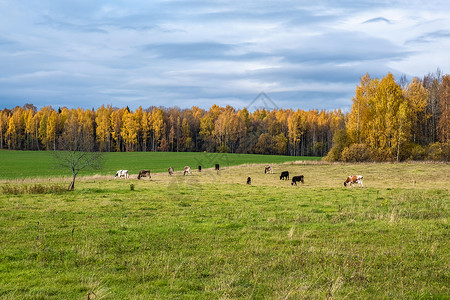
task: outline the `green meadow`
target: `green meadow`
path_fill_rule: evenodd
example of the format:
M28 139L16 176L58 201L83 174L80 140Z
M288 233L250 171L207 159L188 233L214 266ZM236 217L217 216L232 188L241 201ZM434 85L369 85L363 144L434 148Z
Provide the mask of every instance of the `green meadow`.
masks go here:
M264 163L247 162L242 165L224 164L219 173L209 168L185 177L179 172L169 177L163 164L161 173L153 173L151 179L114 179L110 176L81 176L74 192L54 191L35 193L25 188L38 185L45 187L69 184L66 178L35 178L19 181L14 178L0 181L0 299L448 299L450 294L449 194L450 164L425 163L332 164L317 162L282 162L273 165L275 174L264 174ZM289 171L291 175L305 175L305 183L295 186L279 178L280 171ZM344 187L343 182L350 173L364 175L364 187ZM246 185L247 176L252 178L252 185ZM130 167L132 159L122 156Z
M202 152L198 153L188 152L182 152L178 153L170 152L110 152L103 155L103 163L100 170L90 170L82 171L79 175L94 175L94 174L114 176L117 170L122 169L129 170L129 174L138 174L140 169L149 169L153 172L166 172L169 166L173 166L176 171L180 171L187 165L196 170L199 164L204 168L212 168L217 162L222 167L251 163L268 164L280 163L292 161L307 160L320 160L320 157L301 157L268 155L213 153ZM57 163L51 151L16 151L0 150L0 180L5 179L17 179L43 177L72 176L71 170L58 167Z

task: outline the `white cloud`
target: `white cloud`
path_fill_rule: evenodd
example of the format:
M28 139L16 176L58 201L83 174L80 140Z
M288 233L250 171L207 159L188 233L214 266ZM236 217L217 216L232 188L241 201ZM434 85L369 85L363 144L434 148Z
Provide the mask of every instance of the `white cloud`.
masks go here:
M58 2L46 0L40 1L0 1L0 108L23 105L25 99L39 107L46 105L93 106L104 104L132 107L157 105L187 107L196 105L207 108L213 104L244 106L263 90L281 103L280 107L332 109L351 105L351 97L360 77L367 72L374 76L382 76L389 72L399 75L421 76L438 68L447 73L450 69L449 41L450 27L450 5L445 2L432 2L412 1L388 3L366 1L324 2L313 4L301 1L267 1L230 3L225 1L183 3L178 1L116 1L112 4L105 1Z

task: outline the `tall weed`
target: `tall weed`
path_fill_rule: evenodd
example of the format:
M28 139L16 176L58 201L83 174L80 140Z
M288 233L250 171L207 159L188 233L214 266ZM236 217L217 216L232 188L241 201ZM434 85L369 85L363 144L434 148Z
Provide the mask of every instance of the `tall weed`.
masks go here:
M11 194L15 195L24 194L37 194L62 193L67 191L68 190L64 187L59 185L43 185L39 184L29 185L10 185L9 184L1 186L1 193L4 194Z

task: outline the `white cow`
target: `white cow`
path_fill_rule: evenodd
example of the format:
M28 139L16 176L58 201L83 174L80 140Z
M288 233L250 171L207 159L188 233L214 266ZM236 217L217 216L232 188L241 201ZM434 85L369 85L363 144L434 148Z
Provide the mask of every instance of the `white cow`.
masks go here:
M185 166L184 168L183 175L189 174L190 176L191 174L191 168L189 166Z
M118 178L122 178L122 177L126 179L130 178L129 177L128 170L119 170L116 172L115 179Z

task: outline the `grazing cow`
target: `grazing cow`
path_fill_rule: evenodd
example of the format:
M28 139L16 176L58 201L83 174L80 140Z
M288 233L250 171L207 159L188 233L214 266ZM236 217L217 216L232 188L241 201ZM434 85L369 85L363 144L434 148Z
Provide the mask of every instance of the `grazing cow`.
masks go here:
M168 169L168 172L170 176L172 176L174 172L174 169L171 165Z
M251 177L248 177L247 180L247 184L250 185L251 185Z
M149 177L149 179L151 179L150 170L140 170L139 174L137 178L138 179L140 179L142 177Z
M360 187L363 187L363 176L361 175L351 175L347 177L347 178L344 182L344 186L347 186L347 184L352 185L358 183Z
M283 180L281 179L285 180L285 179L289 180L289 172L287 171L283 171L280 176L280 180Z
M198 167L198 172L201 172L202 168L200 164Z
M295 185L293 184L297 185L297 182L302 182L303 185L304 183L304 176L302 175L298 175L300 176L296 176L292 177L292 180L291 185Z
M266 166L265 169L265 174L269 173L273 174L273 170L271 166Z
M219 171L219 164L215 164L215 170L218 171Z
M130 178L129 177L128 170L119 170L116 172L115 179L118 178L122 178L122 177L126 179Z
M191 174L191 168L189 166L185 166L184 169L183 175L189 174L190 176Z

